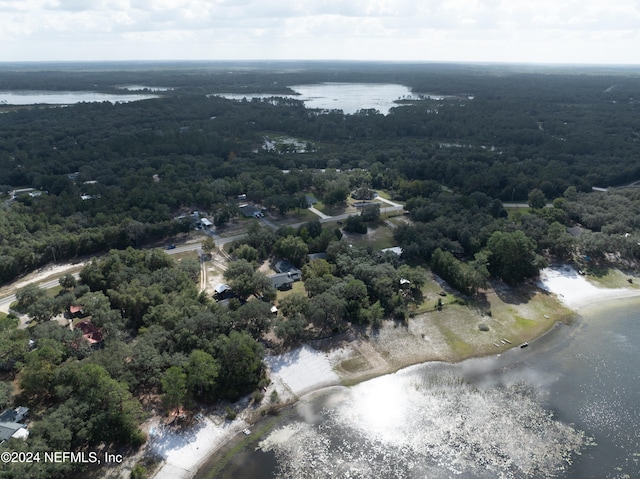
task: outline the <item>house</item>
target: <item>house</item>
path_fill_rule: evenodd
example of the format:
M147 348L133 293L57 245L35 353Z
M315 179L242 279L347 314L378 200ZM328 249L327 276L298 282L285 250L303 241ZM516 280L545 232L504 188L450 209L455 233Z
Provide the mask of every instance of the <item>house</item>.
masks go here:
M91 345L93 347L99 346L103 341L103 337L101 331L91 323L89 319L82 321L75 325L75 328L83 332L83 336Z
M7 409L0 414L0 422L12 422L19 423L24 421L29 412L29 408L22 406L20 406L14 409Z
M291 278L292 277L294 281L299 281L301 278L301 270L297 268L292 264L289 261L282 259L274 261L273 269L278 273L289 273Z
M221 301L235 297L236 295L228 284L219 284L214 287L214 294L213 296L216 301Z
M318 201L313 194L306 194L305 197L305 199L307 207L310 207L318 203Z
M28 413L29 409L21 406L14 409L7 409L0 414L0 445L11 438L20 438L24 439L30 435L26 425L22 423Z
M230 286L227 284L218 284L214 287L215 295L222 294L227 291L231 290Z
M69 317L72 318L79 318L84 316L83 307L79 305L71 305L69 308Z
M11 438L26 438L28 435L28 431L25 425L20 423L8 422L0 422L0 445L6 441Z
M281 290L287 290L292 288L292 284L296 281L292 277L290 273L277 273L269 276L272 286L276 289Z
M403 252L403 249L400 247L389 247L391 248L386 248L381 250L382 253L390 252L398 256L401 256Z
M244 216L248 218L254 217L255 218L259 218L264 216L260 209L257 208L251 205L245 204L239 206L239 208L243 215Z

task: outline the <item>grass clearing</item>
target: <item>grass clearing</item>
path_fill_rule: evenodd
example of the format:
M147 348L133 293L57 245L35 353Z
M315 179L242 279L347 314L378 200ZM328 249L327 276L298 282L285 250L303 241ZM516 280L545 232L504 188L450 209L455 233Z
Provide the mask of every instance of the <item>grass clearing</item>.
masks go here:
M224 238L237 235L246 233L252 221L258 221L254 218L237 217L222 226L220 226L215 228L215 233Z
M46 292L47 296L54 298L55 297L63 290L62 286L58 285L54 287L49 289L46 289Z
M532 327L537 324L535 320L525 318L521 316L517 315L514 316L515 323L519 328L526 329Z
M182 260L190 259L198 261L199 260L199 256L197 252L198 251L193 250L189 251L178 253L171 255L173 259L177 262L184 261Z
M456 295L447 293L444 297L439 294L443 291L442 286L435 280L429 269L425 268L425 273L427 280L421 289L424 298L422 303L412 312L415 314L419 314L427 312L436 311L438 299L441 300L443 307L457 302Z
M376 190L377 193L379 197L389 200L392 200L392 198L390 194L385 190Z
M608 269L599 269L591 266L587 271L588 274L587 279L595 285L595 286L603 288L640 288L640 278L628 275L619 270L607 268ZM627 282L630 277L632 279L632 283Z
M529 207L504 207L508 214L508 218L511 220L514 220L514 216L516 218L525 214L529 213L530 209Z
M285 226L299 223L312 221L319 218L316 214L312 212L307 209L302 208L298 208L294 211L291 211L282 216L270 216L269 219L275 224L279 226Z
M302 281L297 281L292 284L292 289L284 291L277 290L276 302L278 302L291 295L291 294L298 293L302 294L306 296L306 290L304 289L304 285Z
M387 360L392 369L430 360L460 361L471 357L492 355L531 341L548 331L559 321L568 323L575 317L574 313L560 304L555 297L540 291L531 284L516 288L501 287L499 291L491 290L476 298L463 298L450 293L443 297L438 294L443 288L432 278L423 287L424 301L409 320L406 328L397 327L379 335L387 339L373 343L379 354ZM437 298L442 298L442 311L436 311Z
M445 325L441 320L438 325L440 331L444 337L448 345L457 357L464 358L472 356L475 352L474 347L459 336L450 328Z
M344 221L338 220L333 220L331 221L327 221L322 224L323 228L332 230L338 228L336 229L341 229L344 225ZM342 224L337 224L340 223Z
M371 247L375 250L379 250L390 247L397 246L394 238L392 229L386 225L381 224L374 227L369 227L367 234L348 233L344 232L343 240L358 246L365 247Z
M314 205L315 208L325 214L331 216L338 216L344 214L349 214L356 215L360 213L355 207L354 208L348 200L346 203L330 207L320 201Z
M558 302L555 297L543 291L524 286L516 288L510 288L499 293L490 292L487 296L492 317L492 325L501 332L503 336L513 340L514 344L532 340L552 328L556 322L570 323L575 316L573 312Z

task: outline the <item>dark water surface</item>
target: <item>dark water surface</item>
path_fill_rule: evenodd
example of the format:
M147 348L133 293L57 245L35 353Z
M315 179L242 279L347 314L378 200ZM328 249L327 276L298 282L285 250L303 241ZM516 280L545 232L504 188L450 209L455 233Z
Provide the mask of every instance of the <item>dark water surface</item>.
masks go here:
M291 410L285 413L256 449L255 444L235 455L221 476L226 478L323 477L358 478L531 478L604 479L640 477L640 306L636 300L611 303L589 311L572 326L560 326L525 349L515 349L497 357L473 359L459 364L428 363L368 381L350 388L334 387L304 398Z

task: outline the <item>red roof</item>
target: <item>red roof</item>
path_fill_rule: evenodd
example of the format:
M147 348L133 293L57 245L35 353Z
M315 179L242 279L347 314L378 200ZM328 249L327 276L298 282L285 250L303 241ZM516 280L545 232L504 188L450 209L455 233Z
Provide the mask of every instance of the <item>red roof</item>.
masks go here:
M75 327L83 332L83 336L92 344L100 343L103 339L101 331L92 324L89 320L85 320L78 323Z
M83 310L82 306L76 305L71 305L69 309L70 313L73 314L81 313Z

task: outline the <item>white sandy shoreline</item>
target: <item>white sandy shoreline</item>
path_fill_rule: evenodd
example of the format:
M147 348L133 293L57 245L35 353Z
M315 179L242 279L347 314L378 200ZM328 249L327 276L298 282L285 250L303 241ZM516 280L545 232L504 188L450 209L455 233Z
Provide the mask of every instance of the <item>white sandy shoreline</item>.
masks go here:
M171 431L163 428L157 423L153 428L153 434L150 433L148 448L155 454L163 458L164 462L161 468L155 475L154 479L183 479L192 478L198 470L214 452L249 425L241 419L237 419L231 422L226 421L218 425L206 416L200 423L187 430Z
M587 307L603 302L636 297L640 297L640 289L630 288L600 288L589 282L586 277L581 275L571 266L563 265L561 266L549 267L541 271L538 285L543 289L551 293L556 294L561 302L571 309L577 312Z
M289 402L315 391L333 385L340 384L340 379L333 369L333 365L342 352L325 353L304 345L282 355L266 357L265 361L270 370L272 382L266 396L273 390L277 391L280 399ZM166 438L161 447L152 448L166 460L154 479L191 479L210 456L243 428L244 421L238 419L232 423L217 425L211 420L205 420L196 433L192 433L187 441L179 438ZM577 312L589 306L613 300L640 297L640 289L630 288L620 288L610 289L597 287L582 276L572 266L562 265L544 269L541 273L537 285L549 293L557 295L558 299L569 308Z
M242 417L242 413L232 423L221 418L215 422L207 417L190 430L182 431L159 430L157 424L149 440L149 448L154 454L163 458L164 463L153 479L191 479L209 458L216 451L249 425ZM265 395L266 399L274 389L280 399L286 403L295 401L304 395L322 388L340 384L340 379L334 371L329 355L316 350L306 344L293 350L278 356L269 356L265 358L272 382Z

